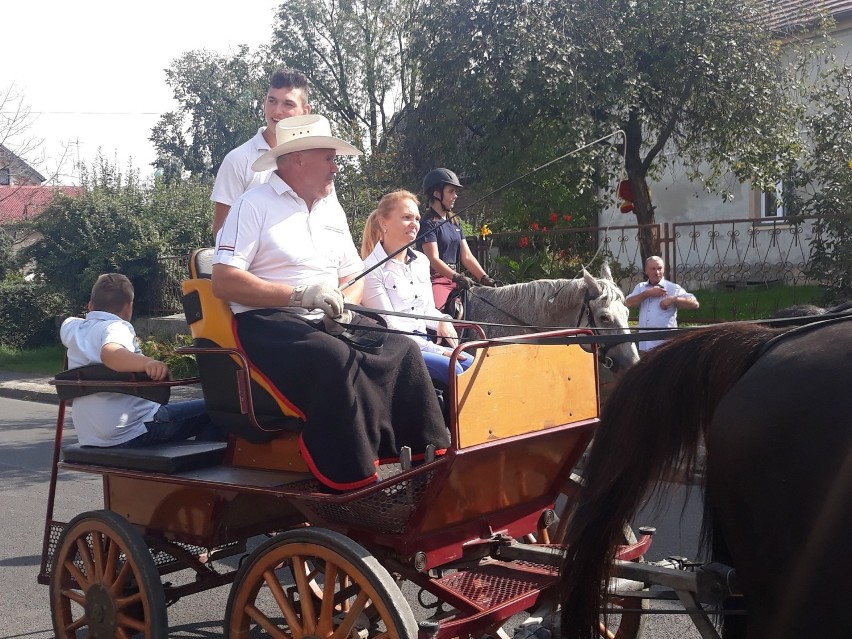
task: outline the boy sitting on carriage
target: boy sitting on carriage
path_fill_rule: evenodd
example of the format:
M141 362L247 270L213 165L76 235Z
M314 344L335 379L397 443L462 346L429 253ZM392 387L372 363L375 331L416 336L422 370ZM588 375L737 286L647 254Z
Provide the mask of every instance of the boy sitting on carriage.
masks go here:
M162 405L150 400L121 393L101 392L76 398L73 405L72 418L80 445L110 447L133 447L184 440L192 437L208 440L225 440L221 431L214 426L206 413L203 399ZM93 285L86 318L68 317L60 328L60 337L67 350L69 369L94 364L102 364L115 371L145 373L153 380L161 381L170 377L167 364L141 354L131 320L134 295L133 283L121 273L102 274Z

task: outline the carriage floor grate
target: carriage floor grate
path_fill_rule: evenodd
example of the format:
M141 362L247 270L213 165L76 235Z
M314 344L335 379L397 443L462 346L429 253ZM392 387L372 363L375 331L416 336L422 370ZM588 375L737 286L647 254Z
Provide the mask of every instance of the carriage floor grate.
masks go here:
M321 486L317 480L307 480L288 485L287 489L298 494L291 495L303 504L304 508L313 512L319 519L327 522L357 526L368 526L372 530L388 533L402 533L418 505L432 477L433 472L428 472L400 481L386 480L381 483L381 489L363 497L348 501L341 501L337 498L320 494Z
M168 542L167 548L149 548L154 562L161 573L168 572L168 567L175 567L184 568L189 566L178 556L169 553L167 549L168 545L172 545L197 558L210 553L210 549L204 547L178 542ZM39 580L48 580L52 572L55 554L59 543L59 539L67 523L51 521L49 532L47 554L43 572L39 576ZM241 547L243 542L231 542L215 549L220 556L227 553L228 549ZM84 575L86 570L82 560L78 557L74 562ZM89 536L87 542L91 549L91 537ZM124 555L120 554L120 561L124 561Z
M556 576L555 570L543 570L539 569L531 572L527 567L532 564L517 562L496 562L483 564L473 569L448 574L434 581L441 587L462 597L479 610L489 609L531 593L537 592L554 583Z

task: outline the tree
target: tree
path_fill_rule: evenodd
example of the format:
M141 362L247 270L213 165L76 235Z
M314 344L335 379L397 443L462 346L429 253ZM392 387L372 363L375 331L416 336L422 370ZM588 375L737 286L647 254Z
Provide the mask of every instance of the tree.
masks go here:
M33 134L38 119L27 104L23 93L13 84L6 87L0 87L0 145L17 156L17 160L25 164L26 169L36 171L46 184L53 184L60 180L69 155L68 144L64 145L58 158L48 158L43 149L44 140ZM11 173L9 177L14 178L15 167L11 165Z
M286 0L279 6L272 47L272 55L286 65L302 70L310 79L312 100L323 111L333 114L333 118L361 143L368 153L384 152L383 144L391 137L406 111L418 97L417 69L412 62L408 35L418 27L414 20L421 3L416 0L350 0L343 2L332 0Z
M462 141L456 153L484 173L497 165L505 175L518 149L527 161L532 147L542 160L559 155L568 140L574 147L621 129L624 138L606 146L609 158L593 152L567 169L579 171L578 190L616 181L623 170L632 185L637 222L646 226L656 221L647 182L675 160L708 190L720 191L720 178L728 172L759 185L773 184L801 151L796 126L803 112L794 95L802 82L797 58L789 47L783 54L768 29L763 29L757 3L747 0L584 0L519 3L508 0L428 0L424 13L428 18L417 47L426 92L421 103L421 135L445 142L450 135ZM640 237L643 257L660 251L649 230ZM436 122L435 112L447 115Z
M151 140L157 152L156 166L171 174L188 171L195 177L212 177L228 152L254 135L263 121L263 105L271 69L266 50L251 51L247 46L240 46L235 54L226 56L203 50L190 51L177 58L166 71L166 82L172 87L179 109L162 115L152 131Z
M793 203L795 209L803 214L819 216L812 237L814 254L809 275L821 281L825 287L826 303L839 303L852 299L852 67L846 65L830 66L820 73L812 91L808 94L809 102L820 106L808 114L806 125L808 152L798 171L798 201Z
M13 85L0 89L0 145L13 147L17 155L24 158L36 151L41 145L43 141L31 134L35 119L21 92Z
M33 223L41 238L21 252L21 260L33 265L38 278L51 291L65 296L72 311L83 310L94 280L103 272L122 272L133 281L136 292L135 306L138 314L145 314L150 306L159 272L159 257L180 256L209 243L210 207L208 186L194 181L140 183L137 171L131 168L124 174L101 157L91 168L82 167L83 194L75 197L60 195Z

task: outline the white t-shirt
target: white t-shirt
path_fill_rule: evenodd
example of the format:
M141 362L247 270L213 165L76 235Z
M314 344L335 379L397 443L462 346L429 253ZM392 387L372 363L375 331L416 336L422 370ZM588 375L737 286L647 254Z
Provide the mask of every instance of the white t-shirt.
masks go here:
M270 148L263 136L264 128L260 128L255 136L229 152L223 160L217 173L211 196L211 201L232 206L241 195L253 187L258 186L267 182L272 170L256 172L251 169L252 163Z
M429 260L424 254L408 248L406 258L402 263L393 258L372 271L366 276L362 305L380 310L390 310L447 319L452 319L447 315L441 313L435 306L431 285ZM438 321L390 316L384 316L389 328L403 331L425 333L427 328L435 329ZM425 338L411 335L423 352L442 353L447 349ZM385 259L387 255L382 244L378 243L373 251L364 261L366 269Z
M160 405L149 400L118 393L97 393L73 399L72 419L80 444L105 447L121 444L146 433L145 423L152 420ZM69 368L102 363L100 353L104 344L115 343L134 353L140 352L133 326L115 315L104 311L90 311L85 319L74 317L67 318L61 326L60 337L67 350Z
M355 248L344 213L334 193L314 203L309 213L307 204L273 171L268 182L244 194L234 204L218 236L213 263L228 265L249 272L263 280L295 286L305 284L324 283L337 288L339 280L363 271L363 263ZM231 302L230 306L234 313L244 312L255 308ZM304 309L288 308L287 310L305 313Z
M649 297L641 301L639 309L639 328L677 328L677 309L674 304L667 309L663 309L660 304L662 297ZM662 278L658 284L665 289L668 296L673 297L694 298L694 296L678 285ZM641 342L637 345L640 351L646 351L662 344L664 340L649 341ZM649 281L645 281L636 285L627 298L638 295L650 287Z

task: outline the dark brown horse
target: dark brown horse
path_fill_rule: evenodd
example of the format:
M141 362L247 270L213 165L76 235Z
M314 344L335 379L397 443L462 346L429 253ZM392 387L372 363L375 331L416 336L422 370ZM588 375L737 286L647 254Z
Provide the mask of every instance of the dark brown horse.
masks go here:
M852 540L852 318L809 325L779 336L782 330L740 323L683 334L648 354L623 377L607 403L584 474L587 486L567 533L568 554L563 568L562 635L573 639L597 637L598 615L615 542L649 490L679 467L695 468L697 444L703 437L707 451L703 539L714 560L734 567L744 596L746 616L724 618L723 636L757 638L852 637L852 586L852 553L848 547Z

